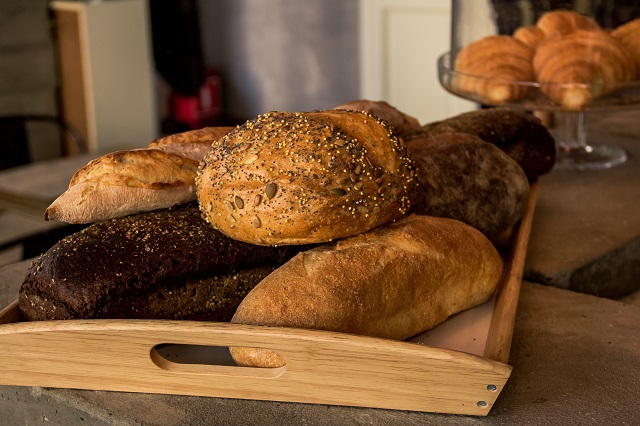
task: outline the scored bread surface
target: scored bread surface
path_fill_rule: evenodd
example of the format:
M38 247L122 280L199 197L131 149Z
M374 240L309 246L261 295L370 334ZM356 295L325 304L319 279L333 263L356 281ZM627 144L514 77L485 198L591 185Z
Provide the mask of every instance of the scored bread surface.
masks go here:
M503 263L493 244L474 228L456 220L425 216L411 215L399 221L362 234L300 253L261 281L242 301L232 319L233 323L327 330L394 339L405 339L429 329L442 322L455 313L482 303L492 295L500 279ZM279 355L264 349L233 347L232 354L238 364L261 367L280 367L286 362Z

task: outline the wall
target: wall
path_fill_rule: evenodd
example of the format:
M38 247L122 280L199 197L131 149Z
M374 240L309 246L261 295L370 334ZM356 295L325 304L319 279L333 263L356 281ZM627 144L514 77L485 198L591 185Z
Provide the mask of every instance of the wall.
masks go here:
M46 0L0 0L0 116L32 114L57 115L56 95L56 75L53 45L50 34ZM28 126L31 153L35 160L54 157L60 154L59 132L49 124L33 124Z
M328 108L359 97L358 24L358 0L199 0L199 5L205 62L209 65L219 68L222 74L224 93L224 105L227 113L234 117L245 119L270 110L298 111Z

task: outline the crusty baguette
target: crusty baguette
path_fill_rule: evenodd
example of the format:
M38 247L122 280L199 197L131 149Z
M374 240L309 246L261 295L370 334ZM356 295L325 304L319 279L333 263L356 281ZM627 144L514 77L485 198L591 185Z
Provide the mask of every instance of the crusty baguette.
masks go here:
M319 243L354 235L403 217L411 207L415 182L415 171L404 144L387 122L366 112L338 109L308 112L270 112L248 121L214 143L198 171L197 198L204 217L214 227L232 238L255 244L270 245Z
M70 182L69 189L56 199L45 211L45 220L57 220L69 223L90 223L125 216L130 214L163 208L192 201L195 197L195 178L198 167L198 162L175 154L155 149L140 149L142 150L117 151L97 158L75 173Z
M195 181L198 165L214 141L231 131L233 127L209 127L172 135L152 141L146 148L109 153L90 162L75 173L70 182L68 190L59 196L45 211L45 220L57 220L69 223L90 223L124 216L135 213L170 207L195 200Z
M233 323L318 329L396 339L406 339L433 327L458 312L482 303L490 298L499 282L502 269L502 261L494 246L477 230L458 221L435 217L411 215L395 223L329 245L325 245L300 253L268 276L248 293L232 318ZM265 349L233 347L230 353L239 365L261 367L278 367L287 363L280 355Z

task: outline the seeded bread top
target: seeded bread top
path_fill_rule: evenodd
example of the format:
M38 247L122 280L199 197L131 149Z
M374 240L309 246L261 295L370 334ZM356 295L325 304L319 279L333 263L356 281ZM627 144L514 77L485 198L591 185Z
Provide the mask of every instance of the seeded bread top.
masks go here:
M214 143L200 167L196 181L198 202L206 220L215 228L235 239L261 245L320 243L357 234L398 219L407 214L411 206L415 183L414 168L404 144L386 122L364 111L344 110L328 110L303 113L271 112L248 121Z

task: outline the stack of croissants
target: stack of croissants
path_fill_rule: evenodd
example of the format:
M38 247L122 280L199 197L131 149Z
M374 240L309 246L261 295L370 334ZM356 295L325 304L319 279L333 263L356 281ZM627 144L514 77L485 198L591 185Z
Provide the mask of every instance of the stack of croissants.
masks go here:
M432 328L454 314L486 302L496 291L503 269L500 245L527 211L532 181L551 170L555 160L555 141L538 119L526 112L504 108L482 109L424 125L384 101L356 100L330 109L295 113L270 111L235 127L209 127L163 137L140 149L114 152L95 159L74 174L68 188L44 213L47 220L87 224L84 229L63 239L32 263L20 288L19 307L25 320L106 318L203 320L327 330L403 340ZM238 365L274 367L287 363L278 354L260 348L230 348Z
M451 84L458 90L478 95L489 104L507 103L522 100L536 90L534 83L539 84L539 90L556 105L569 110L581 110L603 95L617 91L627 83L639 80L640 72L640 18L628 22L613 29L604 29L593 19L570 10L554 10L542 14L534 25L521 26L511 35L490 35L462 47L456 56L454 67L460 73Z

